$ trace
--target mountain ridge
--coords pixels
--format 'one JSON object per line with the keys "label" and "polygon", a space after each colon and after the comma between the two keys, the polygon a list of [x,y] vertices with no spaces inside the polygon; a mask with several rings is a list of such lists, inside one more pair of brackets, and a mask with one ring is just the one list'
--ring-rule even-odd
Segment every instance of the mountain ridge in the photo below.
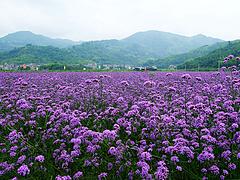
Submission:
{"label": "mountain ridge", "polygon": [[0,51],[9,51],[15,48],[26,46],[28,44],[36,45],[41,46],[53,46],[61,48],[66,48],[77,44],[82,42],[76,42],[71,40],[58,38],[51,38],[40,34],[36,34],[30,31],[16,31],[18,32],[11,33],[7,35],[0,38]]}
{"label": "mountain ridge", "polygon": [[[54,62],[58,60],[54,54],[54,53],[58,53],[65,57],[65,63],[71,62],[74,58],[77,62],[86,61],[91,61],[101,64],[125,64],[138,65],[153,59],[165,58],[174,55],[188,52],[204,45],[211,45],[218,42],[223,42],[223,40],[209,37],[202,35],[198,35],[190,37],[162,31],[151,30],[149,31],[137,32],[124,39],[119,40],[115,39],[107,40],[90,41],[77,44],[72,44],[71,41],[65,42],[70,46],[63,47],[59,47],[59,41],[41,35],[37,35],[31,32],[23,31],[0,38],[0,50],[4,42],[8,45],[12,43],[17,45],[17,47],[11,46],[10,50],[6,51],[0,55],[0,61],[17,63],[16,59],[23,64],[26,56],[29,61],[31,58],[42,59],[45,64],[44,58],[48,59],[50,62]],[[26,47],[26,49],[32,49],[35,54],[31,56],[31,51],[27,51],[18,48],[24,47],[28,44],[34,45]],[[64,48],[62,49],[44,48],[43,46],[52,46],[58,48]],[[20,53],[14,54],[14,47]],[[45,54],[49,55],[50,58],[45,57]],[[60,45],[63,40],[60,38]],[[53,56],[50,51],[50,50],[53,50]],[[22,37],[18,37],[20,33]],[[20,46],[22,42],[24,46]],[[35,56],[36,54],[40,57]],[[31,41],[28,40],[29,37]],[[68,56],[70,60],[67,59]]]}
{"label": "mountain ridge", "polygon": [[177,66],[188,61],[204,56],[208,54],[217,49],[226,47],[227,46],[229,42],[223,41],[225,42],[219,42],[212,45],[206,45],[196,49],[190,51],[186,53],[179,54],[171,56],[165,58],[159,59],[153,61],[149,61],[143,64],[146,66],[156,66],[160,68],[168,68],[170,65]]}
{"label": "mountain ridge", "polygon": [[[215,49],[207,54],[204,55],[196,58],[187,60],[178,66],[178,68],[183,69],[186,67],[190,69],[196,69],[198,66],[202,68],[218,68],[218,67],[223,65],[223,59],[227,56],[231,54],[235,56],[240,56],[240,40],[237,40],[233,41],[229,41],[225,43],[225,46]],[[230,62],[225,65],[237,65],[237,67],[240,63],[239,61],[231,60]]]}

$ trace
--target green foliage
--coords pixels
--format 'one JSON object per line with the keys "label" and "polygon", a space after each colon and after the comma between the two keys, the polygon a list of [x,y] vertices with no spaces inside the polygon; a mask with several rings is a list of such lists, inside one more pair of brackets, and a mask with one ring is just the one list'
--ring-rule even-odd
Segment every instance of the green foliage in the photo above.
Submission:
{"label": "green foliage", "polygon": [[196,58],[204,56],[217,49],[222,48],[228,45],[228,42],[221,42],[211,45],[206,45],[191,51],[187,53],[180,54],[159,59],[154,61],[154,60],[144,63],[145,66],[156,66],[160,68],[167,68],[171,65],[179,65],[187,61],[190,61]]}
{"label": "green foliage", "polygon": [[69,47],[73,45],[78,44],[78,42],[70,41],[72,40],[60,39],[54,39],[41,35],[35,34],[31,32],[27,31],[19,31],[0,38],[0,51],[9,51],[15,48],[22,47],[28,44],[31,44],[39,46],[52,46],[62,48]]}
{"label": "green foliage", "polygon": [[3,53],[0,57],[0,62],[2,63],[17,64],[28,64],[33,63],[38,64],[59,63],[79,63],[80,59],[73,57],[73,55],[65,49],[62,49],[50,46],[39,46],[27,45],[27,46],[19,48],[15,48],[15,49],[8,52]]}
{"label": "green foliage", "polygon": [[99,64],[138,64],[138,61],[142,61],[140,60],[148,57],[144,50],[141,46],[133,44],[126,44],[120,41],[116,40],[107,40],[103,41],[95,41],[83,43],[80,45],[74,46],[68,50],[75,56],[81,59],[88,59],[93,61]]}
{"label": "green foliage", "polygon": [[[111,40],[93,41],[87,42],[64,49],[56,48],[64,46],[59,46],[60,40],[52,39],[39,35],[36,35],[30,32],[20,32],[12,34],[0,39],[0,51],[5,48],[5,50],[9,49],[8,46],[10,46],[11,51],[0,54],[0,63],[19,64],[27,64],[31,63],[42,64],[58,63],[63,64],[74,64],[94,62],[101,64],[122,64],[139,65],[145,62],[161,58],[180,53],[184,53],[207,44],[209,45],[217,42],[221,42],[222,40],[212,38],[201,35],[191,37],[187,37],[160,31],[149,31],[137,33],[123,40]],[[70,45],[74,45],[74,43],[69,43]],[[33,45],[25,45],[29,43]],[[15,47],[15,49],[11,48]]]}
{"label": "green foliage", "polygon": [[222,42],[222,40],[213,38],[207,37],[203,35],[198,35],[190,37],[183,36],[166,32],[156,31],[145,31],[147,32],[142,32],[136,33],[133,35],[123,40],[125,42],[131,44],[137,44],[142,46],[147,54],[149,54],[153,55],[152,57],[158,58],[162,58],[177,54],[185,53],[192,50],[200,47],[206,45],[211,45],[218,42]]}
{"label": "green foliage", "polygon": [[54,64],[49,64],[43,65],[39,67],[39,70],[64,70],[64,65],[56,63],[52,63]]}
{"label": "green foliage", "polygon": [[[230,54],[234,55],[235,56],[239,56],[240,54],[240,41],[234,41],[232,42],[228,42],[227,46],[217,49],[204,56],[200,57],[187,61],[184,63],[178,66],[178,68],[183,69],[185,68],[185,66],[189,69],[193,68],[197,68],[198,66],[202,68],[218,68],[218,66],[222,66],[223,62],[223,59]],[[237,63],[235,62],[237,61],[232,61],[234,60],[228,62],[230,63],[226,64],[230,66]]]}
{"label": "green foliage", "polygon": [[66,65],[57,63],[53,63],[51,64],[45,64],[40,66],[39,69],[39,70],[43,70],[58,71],[70,71],[79,70],[83,70],[84,67],[85,69],[85,66],[80,64],[74,65],[75,64],[70,65]]}

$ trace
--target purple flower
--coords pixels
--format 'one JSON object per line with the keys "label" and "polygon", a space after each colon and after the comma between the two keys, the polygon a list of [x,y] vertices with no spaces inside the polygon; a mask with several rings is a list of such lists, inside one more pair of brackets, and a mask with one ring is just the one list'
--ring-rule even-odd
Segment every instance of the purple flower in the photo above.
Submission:
{"label": "purple flower", "polygon": [[70,142],[78,145],[81,144],[81,139],[79,138],[72,138]]}
{"label": "purple flower", "polygon": [[170,87],[168,88],[169,92],[176,92],[176,88],[172,87]]}
{"label": "purple flower", "polygon": [[126,81],[121,81],[120,84],[124,86],[129,86],[129,83]]}
{"label": "purple flower", "polygon": [[201,172],[205,174],[206,172],[207,174],[207,169],[206,168],[202,168],[201,171]]}
{"label": "purple flower", "polygon": [[228,57],[229,59],[233,59],[234,57],[234,55],[229,55]]}
{"label": "purple flower", "polygon": [[158,164],[157,170],[154,174],[156,179],[159,180],[164,180],[168,178],[168,174],[169,172],[168,167],[167,169],[166,165],[164,161],[159,161]]}
{"label": "purple flower", "polygon": [[10,153],[10,157],[15,157],[16,156],[16,152],[12,151]]}
{"label": "purple flower", "polygon": [[17,161],[18,164],[22,164],[26,158],[26,157],[27,156],[23,155],[19,157]]}
{"label": "purple flower", "polygon": [[180,166],[178,166],[177,165],[176,170],[181,171],[182,171],[182,167]]}
{"label": "purple flower", "polygon": [[224,180],[225,178],[225,176],[224,175],[220,175],[220,180]]}
{"label": "purple flower", "polygon": [[215,138],[210,135],[203,135],[201,138],[201,140],[204,140],[210,143],[216,143],[216,138]]}
{"label": "purple flower", "polygon": [[117,155],[118,151],[115,147],[110,147],[108,151],[109,154],[112,155]]}
{"label": "purple flower", "polygon": [[108,163],[107,167],[109,171],[110,170],[111,170],[113,166],[113,164],[112,163]]}
{"label": "purple flower", "polygon": [[145,160],[150,161],[152,156],[149,152],[142,152],[140,156],[143,160]]}
{"label": "purple flower", "polygon": [[[0,73],[0,115],[0,134],[1,138],[0,147],[1,158],[0,167],[0,176],[4,179],[16,176],[30,179],[35,178],[34,171],[38,170],[48,174],[48,163],[52,162],[62,172],[55,179],[64,180],[94,178],[108,179],[115,176],[133,179],[166,179],[174,177],[173,173],[183,174],[186,179],[192,178],[183,167],[184,162],[188,164],[196,174],[202,174],[203,179],[228,179],[236,176],[240,158],[240,132],[239,128],[240,82],[239,62],[232,62],[225,66],[229,66],[233,63],[237,65],[223,68],[218,72],[191,72],[185,73],[181,72],[167,73],[158,72],[154,73],[130,72],[77,73],[66,72],[62,73]],[[52,158],[51,162],[47,162],[45,154],[37,154],[37,144],[44,145],[52,144],[50,148]],[[225,58],[226,63],[235,59],[229,56]],[[86,172],[83,177],[79,163]],[[105,168],[105,172],[99,170]],[[193,166],[199,163],[198,167]]]}
{"label": "purple flower", "polygon": [[229,163],[228,166],[229,170],[234,170],[238,167],[233,163]]}
{"label": "purple flower", "polygon": [[227,160],[230,160],[230,157],[229,156],[231,155],[231,151],[229,150],[227,150],[223,152],[221,156]]}
{"label": "purple flower", "polygon": [[25,99],[21,99],[17,101],[16,104],[20,109],[25,110],[29,109],[30,107],[28,103]]}
{"label": "purple flower", "polygon": [[106,178],[108,174],[104,172],[102,173],[99,175],[98,174],[98,179],[100,180],[105,178],[105,176]]}
{"label": "purple flower", "polygon": [[240,151],[237,155],[237,159],[240,159]]}
{"label": "purple flower", "polygon": [[227,170],[223,170],[223,174],[226,175],[230,174],[229,173]]}
{"label": "purple flower", "polygon": [[219,173],[219,167],[215,165],[213,165],[209,168],[210,172],[211,172],[216,175],[220,174]]}
{"label": "purple flower", "polygon": [[202,81],[202,78],[200,77],[196,77],[197,82],[198,81]]}
{"label": "purple flower", "polygon": [[45,159],[43,155],[37,155],[39,156],[35,157],[35,160],[39,162],[43,163]]}
{"label": "purple flower", "polygon": [[176,156],[172,156],[171,159],[171,161],[175,163],[179,162],[179,158]]}
{"label": "purple flower", "polygon": [[27,165],[24,164],[18,168],[17,173],[22,176],[25,176],[29,174],[30,172],[30,170]]}
{"label": "purple flower", "polygon": [[190,74],[185,74],[181,76],[181,78],[186,79],[188,80],[192,78]]}
{"label": "purple flower", "polygon": [[143,85],[148,88],[152,88],[157,84],[155,82],[151,81],[145,81]]}
{"label": "purple flower", "polygon": [[79,171],[75,173],[73,177],[73,179],[78,179],[83,176],[83,172]]}
{"label": "purple flower", "polygon": [[61,176],[59,175],[54,179],[59,180],[71,180],[72,179],[69,175],[67,176]]}

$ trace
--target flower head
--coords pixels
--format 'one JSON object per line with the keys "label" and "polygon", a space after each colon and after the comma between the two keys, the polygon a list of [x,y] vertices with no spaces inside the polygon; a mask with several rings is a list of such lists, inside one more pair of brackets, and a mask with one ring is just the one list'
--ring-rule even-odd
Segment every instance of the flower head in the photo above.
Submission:
{"label": "flower head", "polygon": [[30,170],[27,165],[24,164],[18,168],[17,173],[22,176],[25,176],[29,174],[30,172]]}

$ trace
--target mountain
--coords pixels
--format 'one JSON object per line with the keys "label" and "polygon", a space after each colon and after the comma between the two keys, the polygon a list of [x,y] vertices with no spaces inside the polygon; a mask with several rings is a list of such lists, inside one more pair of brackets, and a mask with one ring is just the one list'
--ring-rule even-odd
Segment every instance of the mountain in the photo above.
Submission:
{"label": "mountain", "polygon": [[148,58],[152,56],[151,55],[146,53],[144,48],[141,46],[137,44],[128,44],[118,40],[103,40],[101,41],[94,41],[82,43],[81,45],[74,46],[71,48],[69,48],[69,51],[72,52],[75,56],[80,57],[83,59],[88,59],[100,64],[136,64],[143,61]]}
{"label": "mountain", "polygon": [[[203,56],[191,59],[185,62],[178,66],[178,68],[183,69],[186,67],[188,69],[193,69],[198,67],[199,66],[201,68],[218,68],[220,62],[222,67],[223,59],[227,56],[231,54],[235,56],[240,56],[240,40],[236,40],[236,41],[227,42],[227,44],[223,47],[216,49],[213,51]],[[231,61],[230,60],[229,65],[232,64],[237,63],[233,61]]]}
{"label": "mountain", "polygon": [[147,53],[152,55],[154,57],[163,58],[172,55],[184,53],[189,51],[200,47],[206,45],[211,45],[218,42],[223,42],[223,40],[218,39],[205,36],[200,34],[195,36],[189,37],[171,33],[167,32],[157,31],[146,31],[144,32],[139,32],[132,35],[122,40],[123,42],[133,44],[137,44],[143,47]]}
{"label": "mountain", "polygon": [[[83,42],[83,43],[75,45],[75,42],[59,39],[52,39],[41,35],[37,35],[30,32],[23,31],[11,34],[0,39],[0,49],[9,49],[11,50],[0,55],[0,62],[17,63],[30,63],[32,61],[40,63],[55,62],[59,61],[67,63],[78,62],[95,62],[99,64],[121,64],[138,65],[148,61],[167,57],[169,56],[187,52],[205,45],[211,45],[218,42],[222,42],[222,40],[200,35],[190,37],[159,31],[153,31],[139,32],[121,40],[107,40]],[[34,46],[21,47],[27,44],[31,44]],[[58,49],[63,47],[67,47],[65,49]],[[64,57],[61,60],[60,55]],[[60,56],[56,56],[57,53]]]}
{"label": "mountain", "polygon": [[148,61],[144,63],[144,66],[156,66],[160,68],[167,68],[171,65],[179,65],[187,61],[189,61],[196,58],[204,56],[217,49],[222,48],[228,45],[228,42],[219,42],[212,45],[206,45],[196,49],[190,51],[186,53],[180,54],[175,55],[164,58],[162,58],[155,60]]}
{"label": "mountain", "polygon": [[17,48],[7,52],[0,53],[0,64],[4,63],[13,64],[27,64],[31,63],[40,64],[56,63],[71,64],[76,64],[90,62],[95,62],[99,64],[133,64],[141,58],[144,54],[142,50],[140,49],[137,51],[135,47],[122,48],[122,46],[120,42],[116,40],[109,40],[105,41],[101,41],[92,43],[93,42],[87,42],[80,46],[73,46],[72,48],[62,49],[56,47],[50,46],[41,46],[27,45],[23,47]]}
{"label": "mountain", "polygon": [[40,46],[52,46],[62,48],[64,48],[72,46],[78,44],[78,42],[70,41],[72,40],[62,39],[55,39],[51,38],[41,35],[35,34],[29,31],[17,31],[19,32],[12,33],[0,38],[0,51],[7,51],[11,50],[15,48],[22,47],[28,44],[30,44]]}
{"label": "mountain", "polygon": [[72,54],[66,49],[61,49],[56,47],[50,46],[40,46],[30,45],[30,44],[23,47],[17,48],[16,48],[8,52],[2,52],[0,55],[0,63],[19,64],[28,64],[32,63],[39,64],[60,63],[65,63],[63,64],[70,63],[70,64],[77,63],[81,63],[82,61],[80,60]]}
{"label": "mountain", "polygon": [[120,40],[107,40],[86,42],[79,45],[74,46],[69,50],[71,51],[84,59],[89,59],[94,61],[98,63],[123,64],[140,64],[149,60],[167,57],[171,55],[187,52],[196,48],[198,48],[204,45],[211,45],[218,42],[223,42],[222,40],[201,35],[194,36],[192,37],[188,37],[170,33],[158,31],[148,31],[144,32],[139,32],[132,35],[124,39]]}

